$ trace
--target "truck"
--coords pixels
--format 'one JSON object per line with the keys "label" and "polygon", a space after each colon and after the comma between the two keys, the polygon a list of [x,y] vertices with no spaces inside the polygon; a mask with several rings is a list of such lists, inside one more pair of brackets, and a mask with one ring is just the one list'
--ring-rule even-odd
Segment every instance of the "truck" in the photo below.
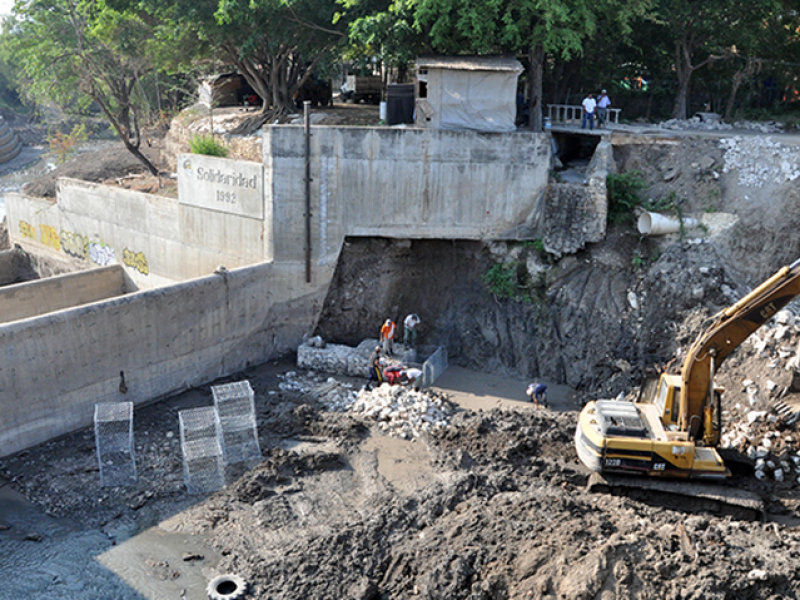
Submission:
{"label": "truck", "polygon": [[[767,322],[800,293],[800,258],[780,270],[731,306],[711,317],[686,354],[679,373],[662,373],[659,378],[642,384],[640,397],[634,402],[622,400],[600,400],[588,402],[581,411],[575,433],[575,444],[578,455],[583,464],[601,477],[589,481],[609,483],[614,475],[636,475],[651,479],[660,478],[699,480],[723,480],[732,474],[717,448],[721,434],[721,389],[714,384],[715,373],[727,357],[754,332]],[[626,477],[624,485],[630,485],[630,479]],[[692,495],[691,490],[685,490],[686,495]]]}
{"label": "truck", "polygon": [[342,88],[342,98],[349,103],[359,103],[363,100],[365,103],[376,104],[380,103],[383,87],[381,76],[364,76],[348,75],[345,84]]}

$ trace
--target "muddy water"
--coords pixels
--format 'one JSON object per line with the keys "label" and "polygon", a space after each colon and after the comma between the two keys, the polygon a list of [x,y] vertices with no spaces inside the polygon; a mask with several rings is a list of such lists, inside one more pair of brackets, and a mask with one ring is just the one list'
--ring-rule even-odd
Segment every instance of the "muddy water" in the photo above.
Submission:
{"label": "muddy water", "polygon": [[6,485],[0,488],[0,600],[43,600],[73,598],[105,600],[155,600],[165,598],[206,599],[205,587],[208,580],[216,574],[214,569],[219,557],[207,547],[205,538],[167,531],[158,526],[147,528],[140,532],[141,523],[111,523],[102,530],[82,528],[79,523],[51,517],[43,513],[18,493]]}
{"label": "muddy water", "polygon": [[[475,411],[499,408],[522,410],[539,410],[531,404],[525,391],[531,380],[524,380],[478,372],[460,367],[450,366],[436,381],[433,387],[446,393],[454,403],[462,408]],[[547,395],[549,410],[560,411],[569,411],[579,408],[574,390],[568,386],[551,383],[545,380],[538,380],[548,386]]]}

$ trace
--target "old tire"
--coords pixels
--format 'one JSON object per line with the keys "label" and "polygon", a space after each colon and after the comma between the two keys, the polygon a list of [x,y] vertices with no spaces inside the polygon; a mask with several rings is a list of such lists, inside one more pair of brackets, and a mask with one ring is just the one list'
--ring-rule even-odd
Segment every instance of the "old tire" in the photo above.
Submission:
{"label": "old tire", "polygon": [[211,600],[237,600],[243,597],[246,591],[246,585],[243,579],[237,575],[225,574],[216,577],[209,582],[206,592]]}

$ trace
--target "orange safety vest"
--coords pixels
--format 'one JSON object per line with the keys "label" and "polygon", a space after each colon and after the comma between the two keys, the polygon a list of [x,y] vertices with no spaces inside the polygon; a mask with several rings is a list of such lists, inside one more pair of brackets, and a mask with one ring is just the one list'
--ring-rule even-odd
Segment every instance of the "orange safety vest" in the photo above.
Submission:
{"label": "orange safety vest", "polygon": [[392,320],[389,325],[384,324],[381,329],[382,338],[389,339],[393,339],[395,332],[396,328],[395,324]]}

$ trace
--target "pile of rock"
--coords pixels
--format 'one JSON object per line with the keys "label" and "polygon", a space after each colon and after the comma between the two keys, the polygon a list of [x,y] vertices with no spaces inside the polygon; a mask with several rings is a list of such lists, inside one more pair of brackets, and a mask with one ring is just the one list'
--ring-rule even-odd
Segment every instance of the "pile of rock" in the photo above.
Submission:
{"label": "pile of rock", "polygon": [[702,115],[698,114],[689,119],[672,119],[660,122],[659,126],[664,129],[677,130],[702,130],[706,131],[739,130],[757,131],[765,134],[782,132],[783,124],[772,121],[764,122],[742,121],[737,121],[732,124],[726,123],[722,121],[720,116],[712,113],[702,113]]}
{"label": "pile of rock", "polygon": [[294,370],[282,375],[277,376],[283,380],[278,386],[281,390],[311,397],[325,405],[328,410],[343,412],[349,409],[355,401],[357,397],[352,384],[340,381],[332,377],[328,377],[324,382],[320,380],[312,370],[307,376],[299,376]]}
{"label": "pile of rock", "polygon": [[[793,428],[800,418],[800,414],[788,408],[780,399],[788,390],[788,386],[781,386],[769,378],[762,386],[750,378],[741,383],[747,398],[747,403],[737,403],[731,410],[724,413],[727,423],[719,445],[723,448],[734,448],[755,460],[756,477],[761,480],[771,479],[777,482],[792,481],[800,485],[800,451],[798,453],[800,438]],[[800,331],[800,320],[787,310],[781,310],[775,317],[774,325],[764,326],[747,339],[758,357],[769,360],[768,368],[797,372],[800,359],[800,346],[796,346],[795,338]]]}
{"label": "pile of rock", "polygon": [[800,178],[800,149],[794,146],[783,145],[768,137],[764,138],[759,136],[745,137],[736,136],[721,140],[720,145],[725,150],[723,172],[738,171],[739,185],[760,188],[767,184],[772,184],[795,180]]}
{"label": "pile of rock", "polygon": [[429,392],[421,392],[401,386],[392,386],[385,383],[373,390],[361,389],[351,410],[376,421],[381,430],[391,435],[407,439],[414,439],[429,431],[443,428],[449,425],[453,410],[450,404],[440,396]]}
{"label": "pile of rock", "polygon": [[323,404],[329,410],[337,412],[352,412],[377,422],[380,429],[387,434],[405,439],[414,439],[426,432],[448,426],[454,411],[450,403],[440,394],[429,391],[419,391],[399,385],[392,386],[386,383],[372,390],[363,388],[357,393],[352,384],[340,381],[333,377],[323,380],[312,371],[305,376],[293,371],[284,374],[278,388],[284,391],[300,394],[311,397]]}

